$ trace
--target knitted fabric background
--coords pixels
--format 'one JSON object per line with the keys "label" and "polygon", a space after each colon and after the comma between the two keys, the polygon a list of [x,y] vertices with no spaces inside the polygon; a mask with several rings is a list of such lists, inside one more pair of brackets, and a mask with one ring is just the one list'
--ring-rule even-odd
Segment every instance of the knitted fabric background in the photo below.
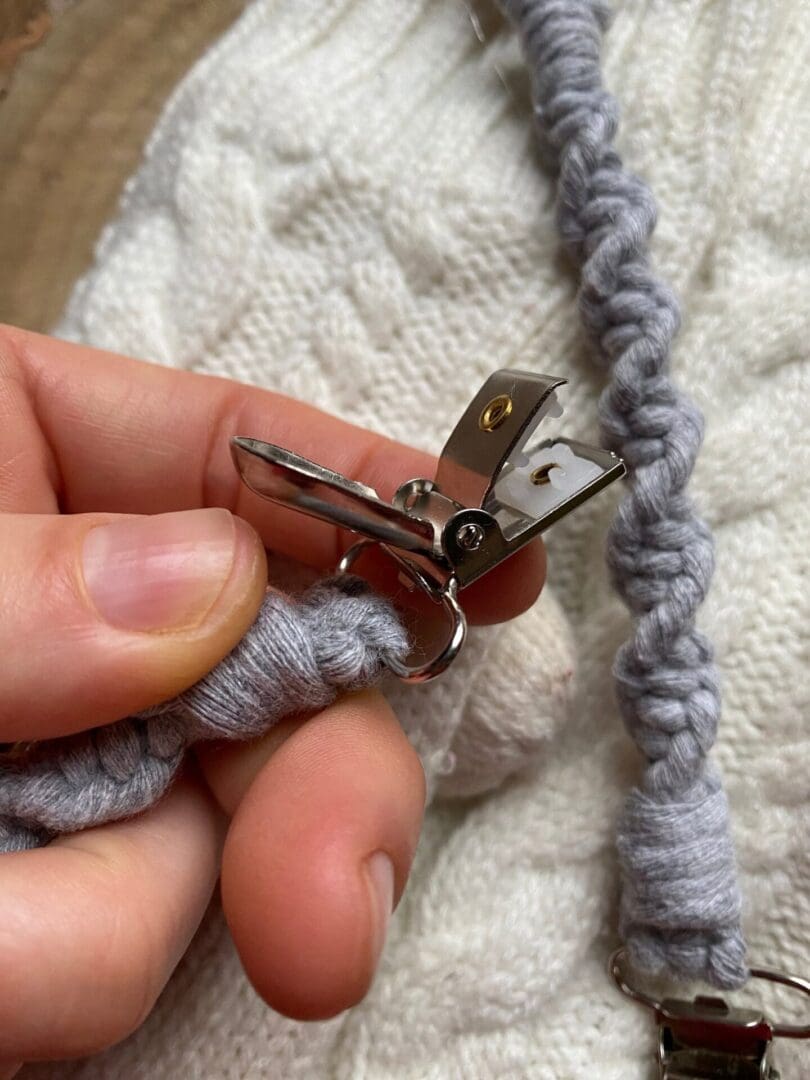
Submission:
{"label": "knitted fabric background", "polygon": [[[578,328],[573,275],[559,253],[553,222],[553,186],[535,152],[526,76],[515,40],[489,4],[477,3],[484,44],[459,0],[258,0],[176,91],[86,279],[79,284],[58,332],[95,345],[276,388],[405,441],[436,452],[477,384],[495,367],[512,365],[568,376],[563,425],[567,435],[597,441],[596,404],[603,377],[591,363]],[[626,615],[608,587],[601,546],[618,495],[611,490],[549,533],[549,585],[535,609],[504,627],[476,632],[459,666],[435,686],[390,688],[392,700],[425,765],[434,799],[409,888],[394,919],[380,973],[367,1000],[348,1014],[315,1026],[283,1020],[261,1005],[246,982],[217,909],[211,914],[145,1027],[119,1047],[88,1062],[27,1068],[25,1077],[231,1080],[518,1078],[574,1080],[596,1066],[602,1080],[647,1080],[655,1034],[649,1018],[615,993],[603,971],[618,918],[614,820],[640,765],[611,703],[609,663],[627,632]],[[717,574],[701,623],[715,641],[726,694],[718,749],[734,817],[752,963],[810,972],[810,871],[807,773],[810,445],[806,430],[810,327],[810,12],[806,0],[622,0],[606,41],[606,80],[623,105],[620,145],[627,162],[649,180],[662,210],[653,254],[682,299],[686,322],[675,351],[675,373],[707,415],[707,436],[692,490],[717,537]],[[807,1045],[780,1045],[780,1062],[788,1077],[810,1059]]]}

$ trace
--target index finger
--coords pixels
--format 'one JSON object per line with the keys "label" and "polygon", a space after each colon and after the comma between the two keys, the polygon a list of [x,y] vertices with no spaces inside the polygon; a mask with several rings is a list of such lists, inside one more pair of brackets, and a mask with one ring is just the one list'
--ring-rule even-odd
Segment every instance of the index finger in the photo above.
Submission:
{"label": "index finger", "polygon": [[[284,395],[210,376],[172,369],[7,327],[0,333],[0,373],[6,374],[5,385],[21,393],[31,410],[0,408],[11,420],[0,432],[0,485],[3,463],[13,461],[18,467],[14,485],[31,499],[58,486],[58,506],[70,513],[101,511],[144,514],[222,505],[252,523],[269,548],[321,569],[334,567],[350,537],[344,530],[258,498],[242,484],[230,458],[230,437],[241,434],[276,443],[376,489],[383,499],[390,499],[403,480],[434,476],[436,458],[339,419]],[[514,616],[535,600],[544,580],[544,552],[539,541],[464,593],[465,605],[473,621],[486,622]],[[32,416],[46,444],[47,454],[22,455]],[[17,508],[39,512],[51,508],[40,504]],[[31,473],[20,478],[19,467]]]}

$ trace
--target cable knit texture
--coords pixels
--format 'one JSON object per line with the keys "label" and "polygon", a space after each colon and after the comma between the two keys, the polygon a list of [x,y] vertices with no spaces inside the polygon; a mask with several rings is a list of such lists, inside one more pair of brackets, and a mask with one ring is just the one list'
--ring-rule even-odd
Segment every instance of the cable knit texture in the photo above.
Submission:
{"label": "cable knit texture", "polygon": [[647,761],[642,787],[633,791],[622,815],[618,840],[624,878],[620,927],[632,959],[641,969],[687,979],[698,978],[725,989],[741,986],[747,978],[739,892],[727,802],[716,772],[706,760],[716,735],[720,709],[718,677],[709,640],[694,627],[697,609],[705,597],[714,565],[712,533],[697,516],[685,492],[703,436],[703,417],[692,401],[669,379],[670,351],[680,320],[676,297],[651,271],[647,250],[657,214],[652,194],[644,182],[626,170],[614,147],[619,112],[616,100],[604,88],[601,71],[601,37],[608,20],[607,6],[594,0],[505,0],[504,7],[517,27],[532,74],[536,118],[557,170],[557,225],[581,272],[579,310],[598,357],[610,368],[610,384],[601,397],[600,420],[608,442],[620,452],[629,470],[630,492],[620,506],[608,540],[608,557],[614,583],[637,621],[632,638],[619,650],[614,670],[623,719]]}
{"label": "cable knit texture", "polygon": [[383,674],[386,657],[405,659],[409,641],[393,608],[360,578],[346,574],[314,585],[297,601],[269,591],[256,621],[231,653],[206,676],[176,698],[133,717],[71,737],[40,743],[31,762],[0,769],[0,852],[30,848],[58,833],[75,831],[131,815],[148,808],[164,794],[176,774],[187,746],[202,739],[245,739],[259,736],[286,715],[324,708],[340,690],[351,691],[372,684]]}
{"label": "cable knit texture", "polygon": [[[558,256],[553,179],[538,166],[526,68],[515,35],[485,2],[474,4],[483,44],[459,1],[379,0],[256,0],[235,27],[181,84],[60,329],[72,338],[273,387],[435,452],[475,386],[496,366],[511,365],[567,375],[565,434],[599,442],[596,404],[605,376],[585,351],[571,269]],[[533,611],[502,627],[475,631],[458,666],[434,686],[393,688],[392,700],[427,769],[433,798],[409,888],[394,918],[380,973],[367,999],[347,1015],[306,1027],[273,1015],[255,998],[215,909],[143,1029],[124,1044],[90,1061],[29,1068],[31,1078],[163,1080],[177,1076],[223,1080],[573,1080],[597,1071],[601,1080],[650,1080],[654,1025],[609,986],[603,965],[616,937],[619,886],[614,834],[625,793],[638,778],[638,757],[610,700],[611,664],[631,624],[604,571],[603,542],[620,493],[610,490],[549,531],[549,586]],[[752,962],[806,971],[810,957],[810,870],[806,762],[810,459],[806,428],[810,213],[804,178],[810,167],[810,27],[804,0],[618,0],[604,47],[604,79],[624,108],[618,148],[656,192],[661,208],[652,254],[687,312],[674,361],[677,380],[694,394],[708,421],[692,489],[717,538],[717,571],[699,622],[716,644],[726,714],[716,749],[732,805]],[[806,1074],[807,1047],[785,1041],[778,1051],[785,1076]],[[472,801],[436,798],[446,791],[478,794]]]}

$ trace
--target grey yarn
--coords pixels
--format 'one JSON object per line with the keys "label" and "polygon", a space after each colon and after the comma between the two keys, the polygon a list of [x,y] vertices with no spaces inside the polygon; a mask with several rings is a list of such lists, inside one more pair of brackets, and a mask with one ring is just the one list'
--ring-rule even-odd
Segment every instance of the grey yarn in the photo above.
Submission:
{"label": "grey yarn", "polygon": [[627,172],[613,146],[618,120],[617,102],[603,87],[600,68],[601,37],[609,13],[597,0],[504,0],[503,7],[518,29],[532,73],[535,111],[545,151],[558,170],[558,228],[581,271],[579,312],[599,358],[610,368],[610,382],[599,404],[603,433],[628,463],[630,489],[619,508],[608,538],[608,559],[614,583],[636,619],[633,637],[620,649],[614,666],[617,694],[626,726],[647,760],[641,785],[629,795],[619,827],[618,846],[623,878],[620,929],[634,963],[644,970],[665,971],[678,978],[700,978],[725,989],[741,985],[747,977],[740,917],[741,908],[727,802],[717,773],[706,760],[716,735],[720,709],[718,681],[709,641],[694,628],[695,614],[707,591],[713,568],[713,538],[684,493],[702,440],[703,418],[692,401],[675,388],[668,375],[670,346],[679,324],[678,301],[650,269],[647,245],[657,217],[653,196],[643,181]]}
{"label": "grey yarn", "polygon": [[202,680],[174,699],[131,718],[78,735],[39,744],[35,759],[0,770],[0,852],[20,851],[41,845],[55,835],[130,816],[151,806],[169,788],[189,744],[205,739],[247,739],[260,735],[284,716],[324,708],[341,691],[358,689],[376,682],[389,655],[403,660],[408,650],[408,639],[392,607],[357,576],[344,575],[316,584],[297,602],[269,592],[256,621],[234,650]]}

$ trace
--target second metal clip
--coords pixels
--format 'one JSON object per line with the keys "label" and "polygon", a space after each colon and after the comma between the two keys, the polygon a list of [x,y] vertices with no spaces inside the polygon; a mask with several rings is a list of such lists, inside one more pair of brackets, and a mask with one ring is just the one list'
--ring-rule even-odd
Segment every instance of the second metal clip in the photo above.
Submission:
{"label": "second metal clip", "polygon": [[390,503],[380,498],[376,491],[292,452],[252,438],[237,437],[232,440],[232,456],[245,484],[258,495],[360,534],[364,538],[348,549],[337,569],[347,571],[363,549],[374,543],[395,561],[411,585],[418,586],[444,607],[451,626],[449,640],[437,656],[414,666],[390,664],[397,675],[408,681],[424,681],[442,673],[460,650],[467,628],[458,592],[505,560],[559,519],[626,472],[622,460],[608,451],[560,437],[528,445],[543,417],[562,415],[555,392],[566,380],[513,370],[499,370],[489,377],[465,411],[442,450],[434,480],[419,478],[401,484]]}
{"label": "second metal clip", "polygon": [[[619,989],[628,997],[653,1011],[658,1027],[658,1063],[660,1080],[780,1080],[780,1074],[773,1063],[770,1052],[775,1038],[810,1039],[810,1024],[780,1024],[769,1020],[760,1010],[733,1008],[723,998],[700,996],[691,1001],[672,999],[660,1001],[630,983],[626,971],[626,949],[620,948],[609,959],[609,972]],[[810,982],[797,977],[765,969],[751,969],[750,978],[780,984],[810,997]]]}

